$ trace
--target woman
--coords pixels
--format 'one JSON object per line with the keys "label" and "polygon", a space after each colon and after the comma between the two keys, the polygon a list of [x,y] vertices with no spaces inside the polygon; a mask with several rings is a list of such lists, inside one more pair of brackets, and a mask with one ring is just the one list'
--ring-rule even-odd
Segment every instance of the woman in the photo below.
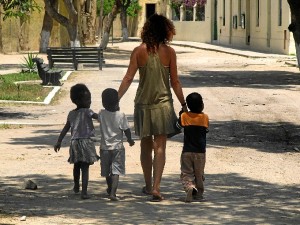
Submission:
{"label": "woman", "polygon": [[[176,55],[174,49],[167,45],[172,39],[175,34],[175,28],[172,22],[162,15],[154,14],[145,22],[141,34],[142,43],[132,51],[129,65],[118,91],[120,100],[131,84],[138,69],[140,77],[135,99],[134,120],[135,132],[141,139],[141,153],[140,158],[146,186],[143,189],[143,193],[153,195],[153,201],[162,201],[163,197],[160,192],[160,183],[165,164],[165,153],[167,136],[176,133],[174,125],[177,119],[173,106],[173,101],[170,87],[170,83],[178,99],[185,111],[187,110],[181,84],[178,78],[177,70]],[[153,168],[153,187],[152,184],[152,166]],[[152,150],[154,150],[154,157],[152,160]]]}

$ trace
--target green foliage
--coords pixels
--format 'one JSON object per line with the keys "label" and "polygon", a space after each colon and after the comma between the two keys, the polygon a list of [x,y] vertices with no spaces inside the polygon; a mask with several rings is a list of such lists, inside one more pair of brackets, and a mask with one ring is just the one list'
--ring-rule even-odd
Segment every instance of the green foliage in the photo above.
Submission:
{"label": "green foliage", "polygon": [[[115,0],[103,0],[102,1],[103,1],[103,15],[104,17],[108,15],[112,10],[113,7],[115,3]],[[101,0],[99,0],[97,0],[97,15],[100,15],[101,2]]]}
{"label": "green foliage", "polygon": [[131,17],[135,17],[139,14],[137,13],[143,8],[139,5],[138,0],[132,0],[130,5],[127,9],[127,15]]}
{"label": "green foliage", "polygon": [[[112,10],[113,7],[115,3],[115,0],[97,0],[97,15],[100,15],[101,1],[103,1],[103,15],[104,17],[108,15]],[[138,12],[138,11],[142,9],[143,8],[139,5],[138,0],[131,0],[130,6],[128,7],[127,11],[127,15],[132,17],[136,17]]]}
{"label": "green foliage", "polygon": [[36,0],[0,0],[0,5],[2,5],[4,11],[4,15],[3,20],[13,17],[18,18],[27,18],[31,12],[35,11],[36,10],[40,12],[41,10],[41,6],[38,5],[35,1]]}
{"label": "green foliage", "polygon": [[26,81],[36,80],[40,79],[37,73],[13,73],[15,74],[1,75],[0,78],[0,99],[2,100],[6,100],[29,101],[43,101],[48,94],[49,92],[49,88],[45,88],[39,84],[29,83],[17,83],[15,82]]}
{"label": "green foliage", "polygon": [[21,65],[26,69],[25,72],[31,72],[35,71],[36,67],[36,63],[34,61],[33,63],[33,58],[35,58],[39,55],[37,54],[35,54],[31,52],[27,54],[27,57],[24,57],[23,61],[25,62]]}

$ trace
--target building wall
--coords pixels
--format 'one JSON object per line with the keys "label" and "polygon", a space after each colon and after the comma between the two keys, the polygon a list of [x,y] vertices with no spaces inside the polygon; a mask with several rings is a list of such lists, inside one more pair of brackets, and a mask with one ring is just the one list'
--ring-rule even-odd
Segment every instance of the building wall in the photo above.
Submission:
{"label": "building wall", "polygon": [[[234,47],[238,47],[267,52],[285,54],[294,54],[295,50],[293,37],[287,28],[290,23],[290,10],[287,1],[282,0],[282,23],[279,25],[279,0],[254,0],[250,1],[246,0],[219,0],[217,9],[219,30],[217,43]],[[243,14],[245,15],[245,26],[242,28],[240,21]],[[237,20],[237,26],[234,28],[234,19],[235,15]],[[225,26],[223,23],[223,18],[225,18]],[[259,1],[259,8],[257,4]]]}
{"label": "building wall", "polygon": [[[176,34],[173,39],[175,40],[182,41],[190,41],[199,42],[210,43],[212,39],[212,12],[211,10],[212,6],[212,2],[208,0],[206,5],[205,8],[205,20],[203,21],[173,21],[174,25],[176,29]],[[168,5],[167,10],[167,16],[168,18],[172,18],[172,11],[170,7]]]}
{"label": "building wall", "polygon": [[[259,26],[256,26],[257,8],[257,0],[208,0],[205,9],[205,21],[173,21],[176,29],[176,33],[174,40],[201,42],[208,43],[213,43],[230,46],[268,52],[286,54],[295,54],[295,46],[293,37],[287,28],[290,22],[290,11],[289,6],[286,0],[282,0],[282,23],[280,27],[278,21],[279,9],[278,4],[279,0],[260,0]],[[4,53],[27,51],[39,51],[40,35],[44,14],[43,10],[40,12],[34,12],[23,28],[20,27],[20,19],[9,18],[5,21],[2,20],[3,15],[0,14],[0,45],[0,50]],[[139,4],[143,7],[136,19],[129,19],[129,35],[139,37],[142,28],[146,20],[147,4],[154,4],[156,13],[165,15],[169,18],[172,18],[172,13],[169,4],[169,0],[140,0]],[[69,41],[68,35],[66,28],[54,21],[54,25],[49,46],[69,46]],[[118,16],[114,22],[113,33],[114,37],[121,37],[121,29],[120,20]],[[241,27],[241,15],[245,15],[245,26]],[[66,10],[61,3],[60,8],[60,13],[66,14]],[[44,0],[36,0],[40,5],[44,7]],[[24,43],[24,48],[20,50],[20,42]],[[236,18],[236,28],[234,24]],[[22,35],[19,34],[22,29]],[[215,11],[215,3],[217,5]]]}
{"label": "building wall", "polygon": [[[0,36],[2,43],[2,52],[7,53],[33,51],[38,51],[39,47],[39,43],[40,33],[42,25],[43,19],[44,14],[42,9],[41,12],[36,11],[32,13],[32,14],[25,24],[21,28],[21,23],[19,18],[9,18],[3,21],[3,15],[1,15],[0,21],[2,28]],[[43,0],[36,0],[37,3],[43,7],[44,5]],[[24,43],[23,44],[23,49],[20,48],[20,42]]]}

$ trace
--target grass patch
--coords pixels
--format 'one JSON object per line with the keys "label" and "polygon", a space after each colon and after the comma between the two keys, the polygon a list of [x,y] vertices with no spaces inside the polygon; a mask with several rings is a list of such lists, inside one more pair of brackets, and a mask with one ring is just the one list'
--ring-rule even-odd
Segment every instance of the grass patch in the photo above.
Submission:
{"label": "grass patch", "polygon": [[25,81],[38,80],[40,79],[37,73],[12,73],[14,74],[1,75],[0,78],[0,100],[4,100],[25,101],[33,101],[42,102],[49,93],[51,89],[47,88],[44,87],[39,84],[25,83],[14,83],[16,82]]}
{"label": "grass patch", "polygon": [[4,124],[0,124],[0,130],[3,129],[16,129],[23,128],[23,125],[18,125]]}
{"label": "grass patch", "polygon": [[14,73],[3,75],[0,76],[0,82],[7,83],[12,82],[25,81],[36,80],[40,80],[40,79],[37,73],[33,72],[29,73]]}

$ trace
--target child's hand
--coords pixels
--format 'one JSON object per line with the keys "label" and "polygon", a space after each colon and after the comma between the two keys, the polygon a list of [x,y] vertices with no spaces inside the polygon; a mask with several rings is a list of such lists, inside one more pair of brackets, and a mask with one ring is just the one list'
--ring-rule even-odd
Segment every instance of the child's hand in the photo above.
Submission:
{"label": "child's hand", "polygon": [[62,143],[58,142],[54,145],[54,151],[57,152],[60,150],[61,144]]}
{"label": "child's hand", "polygon": [[130,146],[133,146],[135,144],[134,140],[130,139],[131,140],[127,140]]}

